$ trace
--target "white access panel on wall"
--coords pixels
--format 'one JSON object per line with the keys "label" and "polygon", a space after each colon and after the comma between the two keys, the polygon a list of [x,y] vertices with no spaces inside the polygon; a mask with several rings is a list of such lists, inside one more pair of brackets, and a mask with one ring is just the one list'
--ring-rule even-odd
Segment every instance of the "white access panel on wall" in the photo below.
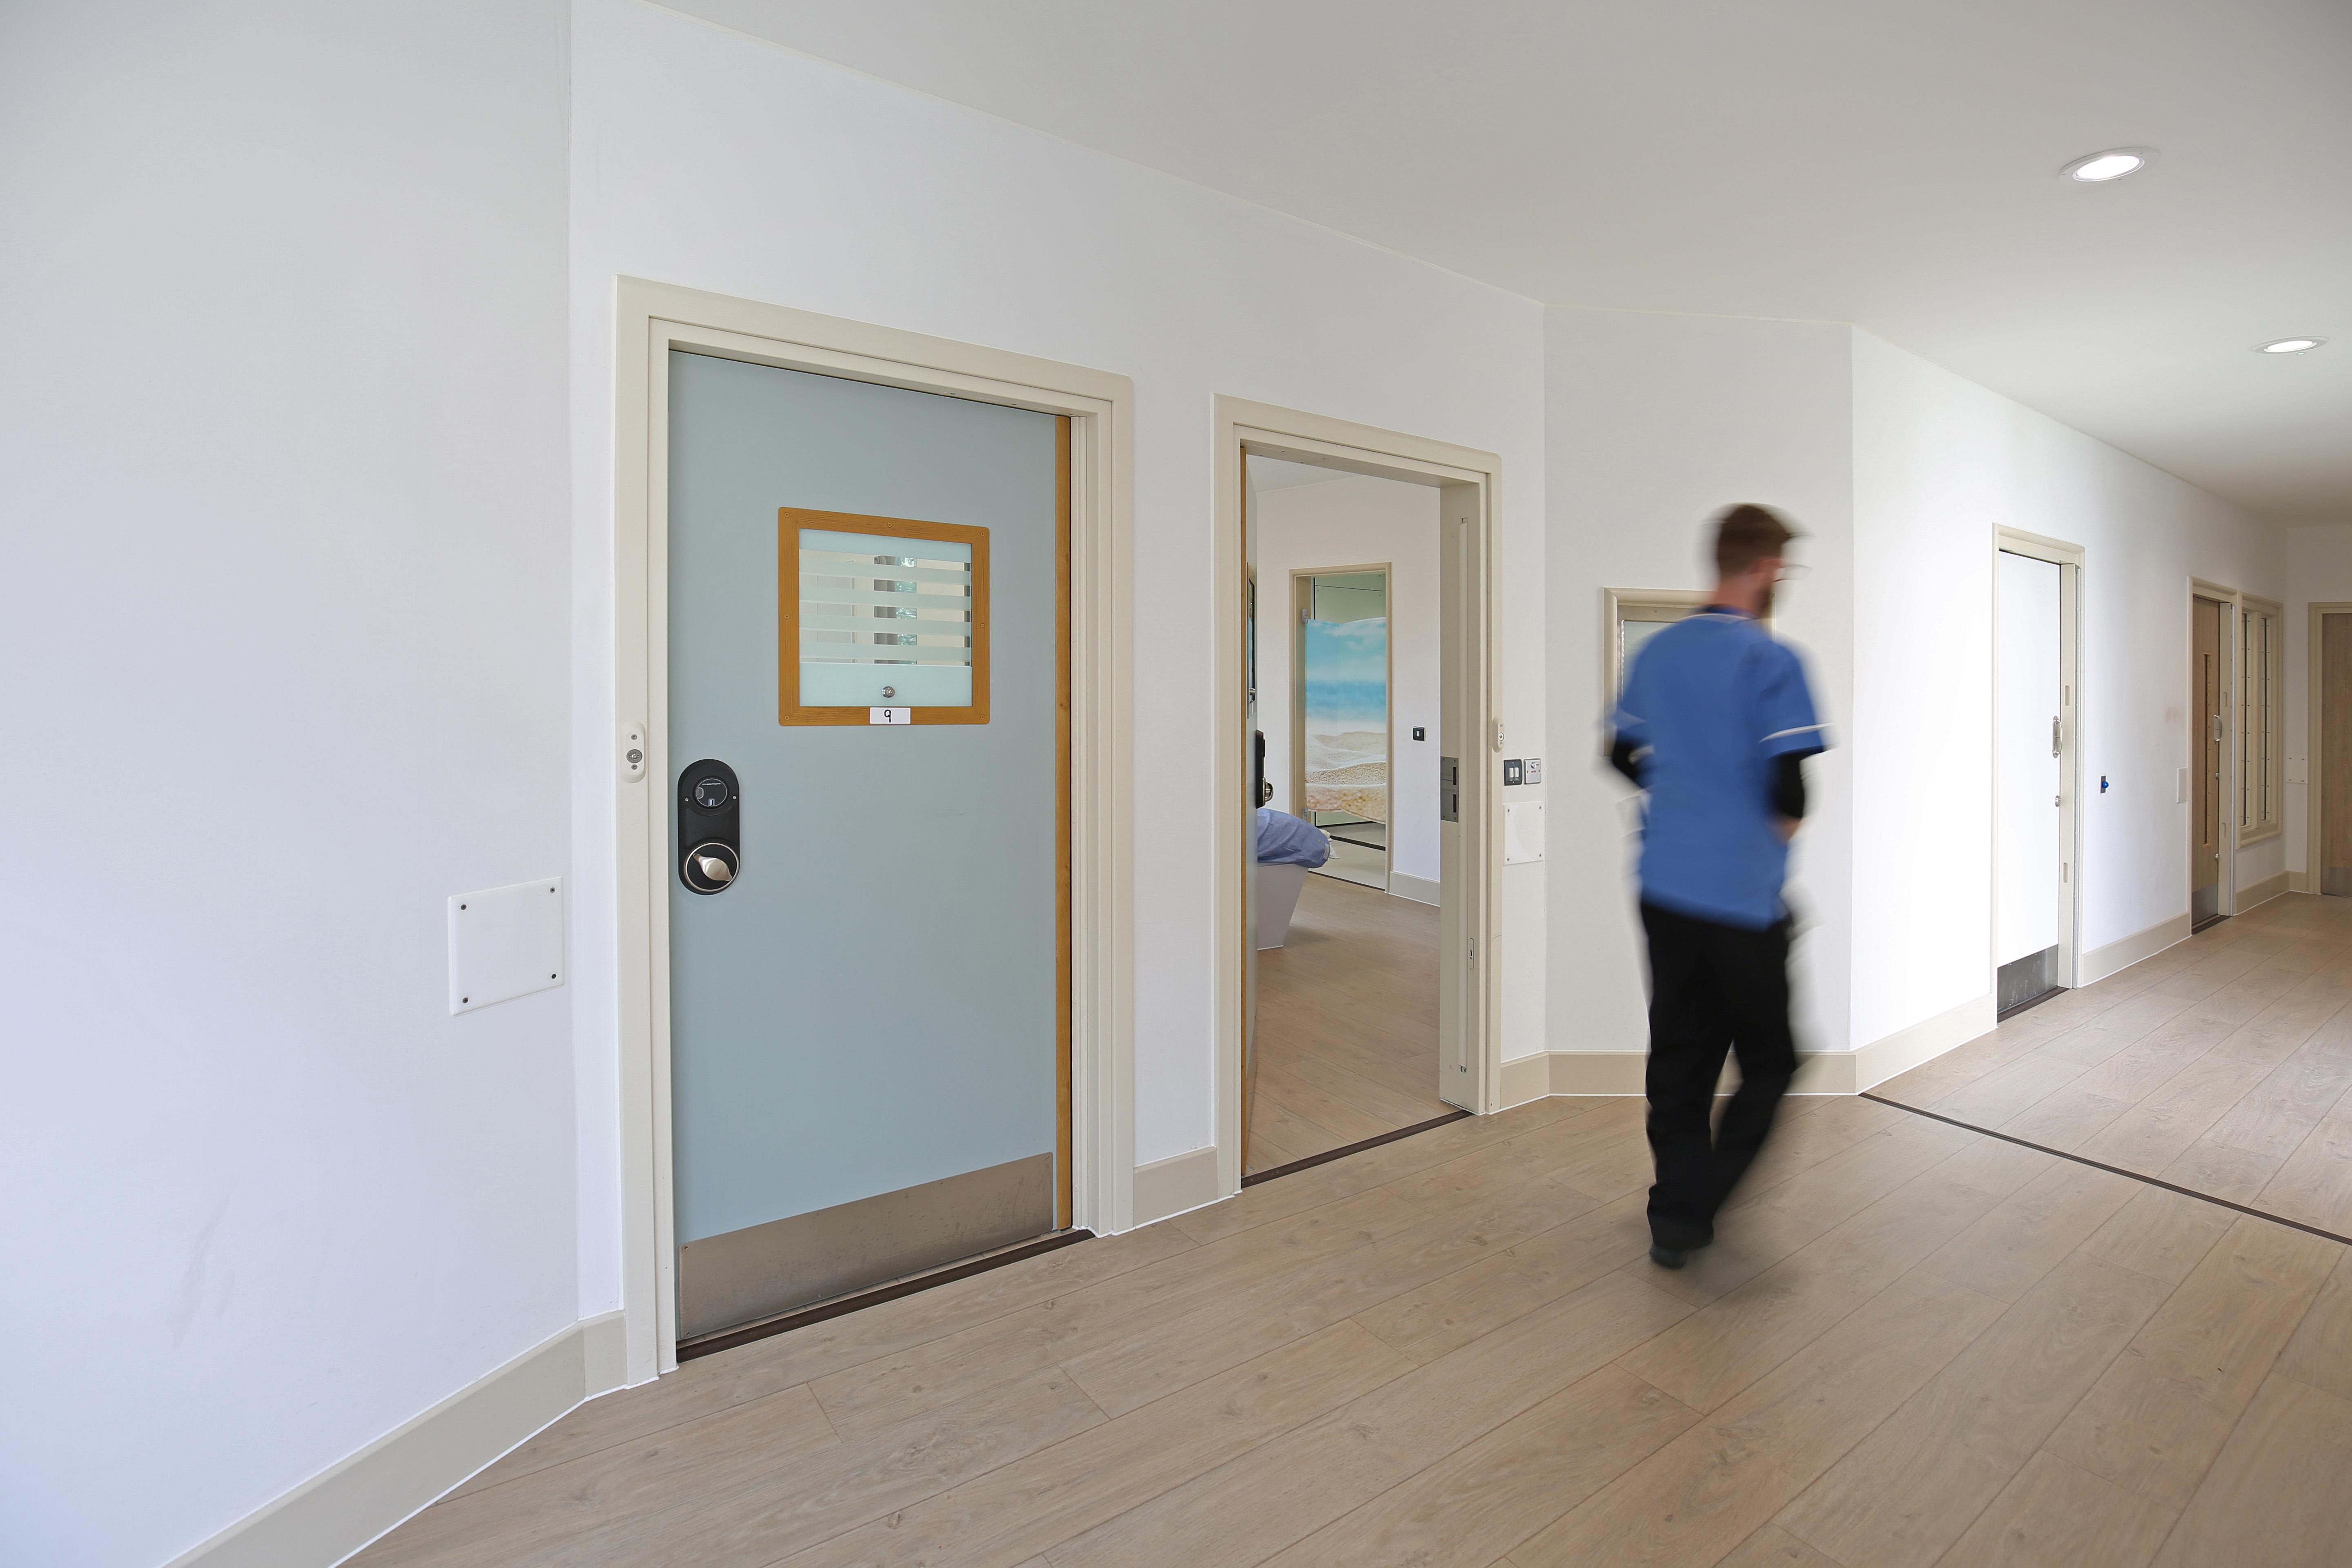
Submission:
{"label": "white access panel on wall", "polygon": [[1504,808],[1504,860],[1507,865],[1538,861],[1544,858],[1544,804],[1540,802],[1507,803]]}
{"label": "white access panel on wall", "polygon": [[452,1014],[476,1009],[562,984],[564,937],[562,879],[552,878],[450,897],[447,902],[449,1006]]}

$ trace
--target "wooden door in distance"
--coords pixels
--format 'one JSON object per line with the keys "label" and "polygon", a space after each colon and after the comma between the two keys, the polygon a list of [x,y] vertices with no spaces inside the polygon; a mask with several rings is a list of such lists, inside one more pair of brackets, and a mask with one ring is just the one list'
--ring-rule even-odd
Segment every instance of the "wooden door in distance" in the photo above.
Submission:
{"label": "wooden door in distance", "polygon": [[2193,688],[2189,710],[2194,732],[2191,773],[2192,824],[2189,873],[2192,924],[2201,924],[2220,914],[2222,742],[2221,604],[2197,597],[2193,605]]}
{"label": "wooden door in distance", "polygon": [[2352,614],[2331,614],[2321,616],[2321,734],[2318,758],[2320,803],[2319,892],[2336,897],[2352,897]]}

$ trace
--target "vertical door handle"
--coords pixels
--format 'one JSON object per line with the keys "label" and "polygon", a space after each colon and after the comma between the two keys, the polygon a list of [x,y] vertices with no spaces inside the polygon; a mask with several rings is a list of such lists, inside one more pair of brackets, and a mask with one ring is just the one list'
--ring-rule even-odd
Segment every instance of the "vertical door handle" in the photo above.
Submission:
{"label": "vertical door handle", "polygon": [[2052,754],[2054,758],[2062,755],[2062,739],[2063,731],[2061,717],[2053,715],[2052,722]]}

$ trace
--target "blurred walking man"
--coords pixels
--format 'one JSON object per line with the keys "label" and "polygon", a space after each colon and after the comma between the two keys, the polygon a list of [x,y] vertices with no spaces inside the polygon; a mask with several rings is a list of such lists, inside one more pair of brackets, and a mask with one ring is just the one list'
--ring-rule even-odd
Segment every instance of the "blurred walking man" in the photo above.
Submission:
{"label": "blurred walking man", "polygon": [[[1709,605],[1653,636],[1635,659],[1611,721],[1610,763],[1648,795],[1638,879],[1651,973],[1648,1133],[1656,1172],[1648,1206],[1654,1262],[1675,1269],[1713,1239],[1715,1216],[1763,1145],[1796,1066],[1786,968],[1791,924],[1782,896],[1789,845],[1806,810],[1801,762],[1827,745],[1798,655],[1763,630],[1792,531],[1769,509],[1742,504],[1717,519],[1715,555],[1718,582]],[[1727,1050],[1737,1054],[1740,1087],[1712,1127],[1715,1092]]]}

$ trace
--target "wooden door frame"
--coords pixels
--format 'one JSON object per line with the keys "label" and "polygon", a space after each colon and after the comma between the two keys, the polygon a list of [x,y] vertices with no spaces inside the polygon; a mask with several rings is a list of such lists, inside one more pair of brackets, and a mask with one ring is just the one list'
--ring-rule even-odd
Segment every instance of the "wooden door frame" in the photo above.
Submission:
{"label": "wooden door frame", "polygon": [[[1384,578],[1384,613],[1392,635],[1393,563],[1375,563],[1350,566],[1289,570],[1291,624],[1289,627],[1287,683],[1290,711],[1289,759],[1293,805],[1303,817],[1305,805],[1303,622],[1300,581],[1317,576],[1380,572]],[[1389,769],[1388,784],[1391,820],[1386,826],[1388,842],[1383,851],[1383,891],[1387,891],[1393,874],[1395,778],[1393,635],[1384,640],[1386,694],[1385,744]]]}
{"label": "wooden door frame", "polygon": [[[2060,593],[2062,708],[2060,772],[2062,871],[2059,974],[2063,984],[2071,989],[2082,984],[2081,917],[2084,883],[2081,717],[2087,710],[2082,681],[2084,578],[2088,554],[2082,545],[2000,526],[1995,530],[1995,552],[2015,553],[2057,565],[2061,572]],[[1998,789],[1999,601],[1997,560],[1994,581],[1991,681],[1994,698],[1987,778]],[[1990,920],[1986,930],[1988,992],[1998,991],[1996,933]],[[2000,862],[1997,842],[1990,861],[1996,878]],[[1989,908],[1998,910],[1998,888],[1994,888]]]}
{"label": "wooden door frame", "polygon": [[1213,1131],[1219,1194],[1238,1192],[1242,1176],[1246,974],[1254,940],[1246,929],[1246,888],[1254,868],[1255,801],[1239,810],[1250,777],[1243,621],[1245,567],[1244,453],[1433,487],[1440,497],[1441,752],[1461,760],[1459,828],[1441,854],[1441,1016],[1461,1048],[1454,1073],[1463,1085],[1440,1098],[1481,1115],[1501,1109],[1501,1005],[1494,942],[1501,850],[1494,692],[1492,562],[1501,464],[1494,453],[1218,394],[1213,405],[1214,481],[1212,777],[1217,781],[1213,826],[1212,981],[1215,1024]]}
{"label": "wooden door frame", "polygon": [[[2325,616],[2335,614],[2352,615],[2352,601],[2309,602],[2306,606],[2306,731],[2304,746],[2305,864],[2299,890],[2319,895],[2323,885],[2324,780],[2321,773],[2325,675],[2322,641]],[[2290,887],[2295,885],[2290,868]]]}
{"label": "wooden door frame", "polygon": [[[1034,410],[1066,417],[1069,432],[1069,769],[1068,1127],[1071,1224],[1103,1233],[1131,1224],[1133,1179],[1133,928],[1131,564],[1133,384],[1125,375],[634,278],[616,279],[613,702],[609,714],[617,773],[613,807],[623,1297],[628,1384],[641,1383],[677,1364],[669,1094],[667,639],[667,350],[674,348]],[[631,745],[646,753],[635,767],[621,755]]]}
{"label": "wooden door frame", "polygon": [[[2238,890],[2236,885],[2237,832],[2228,793],[2231,781],[2242,778],[2240,705],[2238,701],[2238,647],[2243,594],[2238,589],[2191,576],[2187,597],[2187,646],[2184,661],[2189,685],[2195,685],[2195,601],[2203,599],[2220,604],[2225,610],[2217,647],[2222,730],[2219,789],[2223,792],[2218,804],[2221,815],[2218,914],[2227,917],[2238,913]],[[2201,765],[2201,754],[2192,749],[2191,770]],[[2193,893],[2189,903],[2189,921],[2194,924]],[[2192,786],[2190,803],[2193,816],[2194,791]]]}

